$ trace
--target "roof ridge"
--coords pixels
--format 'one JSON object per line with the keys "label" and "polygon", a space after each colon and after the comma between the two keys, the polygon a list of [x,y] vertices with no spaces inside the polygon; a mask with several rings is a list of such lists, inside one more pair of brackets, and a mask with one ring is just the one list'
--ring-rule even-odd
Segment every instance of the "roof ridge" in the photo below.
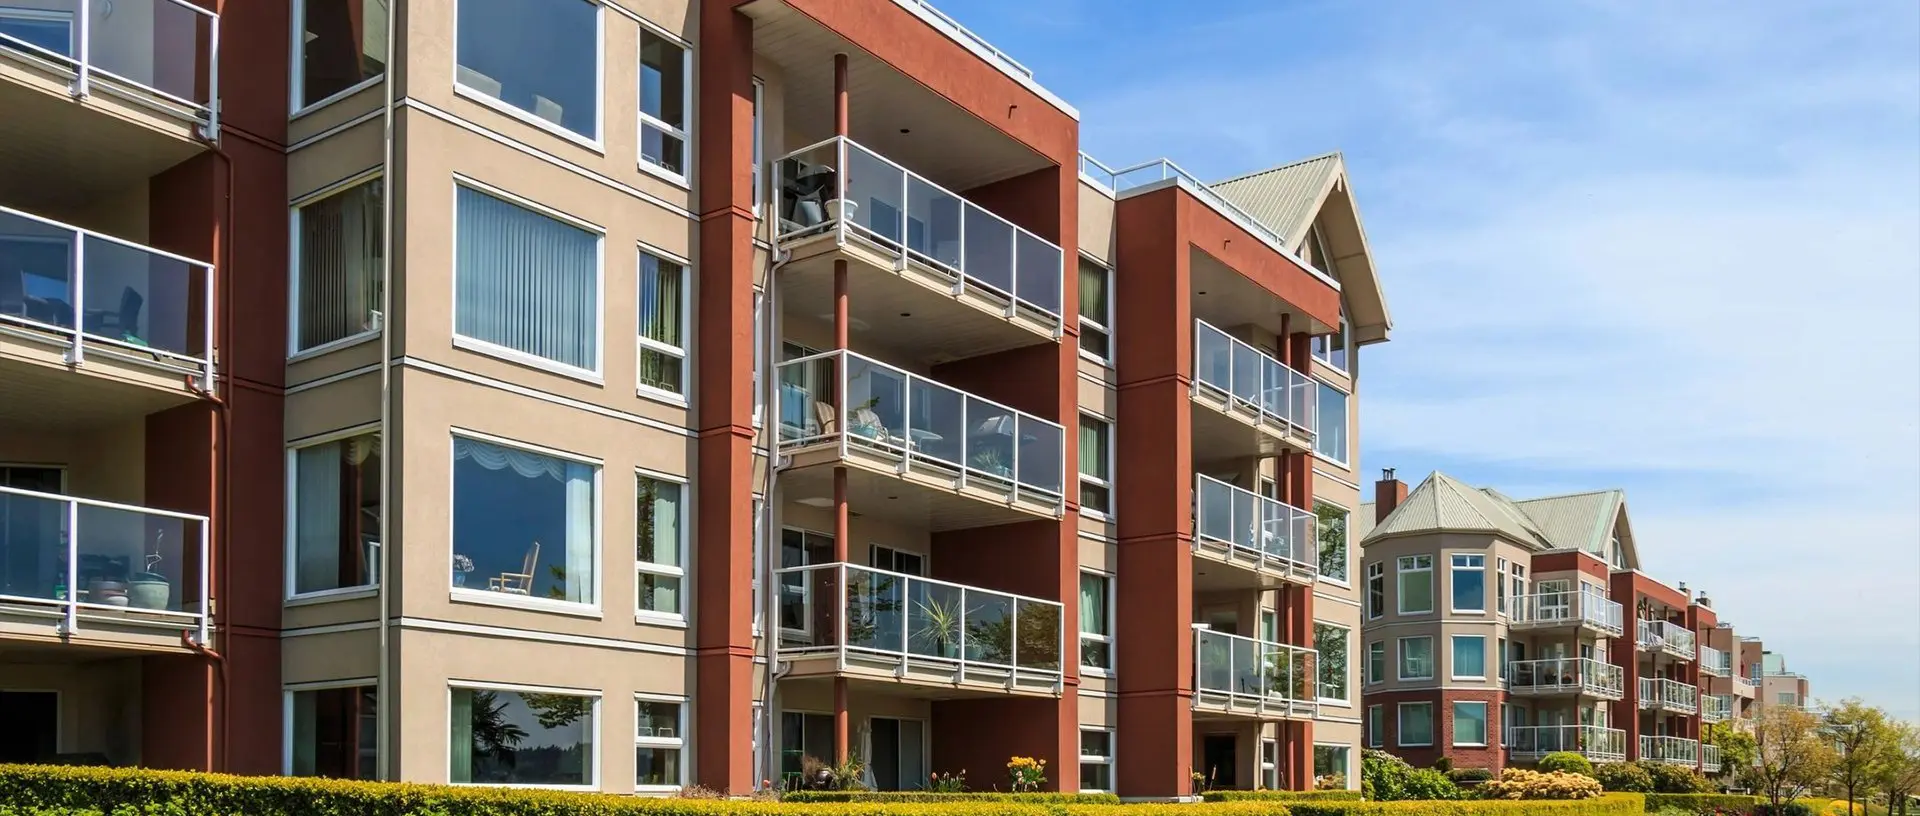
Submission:
{"label": "roof ridge", "polygon": [[1624,493],[1622,488],[1602,488],[1599,489],[1560,494],[1554,494],[1526,499],[1514,499],[1518,503],[1523,503],[1546,500],[1572,498],[1611,493]]}
{"label": "roof ridge", "polygon": [[1208,183],[1211,186],[1218,186],[1284,170],[1328,158],[1343,158],[1343,151],[1336,149],[1312,156],[1283,164],[1247,172],[1228,178]]}

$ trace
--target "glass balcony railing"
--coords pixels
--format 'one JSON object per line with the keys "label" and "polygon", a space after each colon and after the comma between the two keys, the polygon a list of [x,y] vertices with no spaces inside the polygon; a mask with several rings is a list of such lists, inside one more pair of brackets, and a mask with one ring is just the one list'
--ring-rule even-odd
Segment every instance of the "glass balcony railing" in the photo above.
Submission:
{"label": "glass balcony railing", "polygon": [[775,180],[780,218],[777,242],[788,243],[842,229],[901,258],[921,263],[950,277],[959,286],[980,290],[1007,304],[1010,313],[1019,307],[1059,322],[1062,312],[1063,253],[1060,247],[848,139],[835,137],[789,154],[778,161]]}
{"label": "glass balcony railing", "polygon": [[1195,629],[1195,692],[1202,700],[1223,698],[1228,705],[1312,715],[1317,709],[1317,650],[1204,629]]}
{"label": "glass balcony railing", "polygon": [[1700,716],[1704,722],[1710,723],[1726,721],[1732,717],[1733,705],[1733,699],[1731,695],[1701,695],[1701,701]]}
{"label": "glass balcony railing", "polygon": [[788,449],[827,443],[840,443],[843,452],[855,448],[899,460],[909,467],[929,467],[957,477],[962,484],[985,484],[1049,500],[1061,499],[1064,467],[1063,426],[851,352],[832,351],[791,360],[778,366],[781,448]]}
{"label": "glass balcony railing", "polygon": [[1622,605],[1597,592],[1586,590],[1543,593],[1519,596],[1514,601],[1512,620],[1515,627],[1541,627],[1587,625],[1616,636],[1624,634]]}
{"label": "glass balcony railing", "polygon": [[81,362],[89,349],[105,349],[182,369],[208,379],[211,373],[212,321],[211,265],[0,206],[0,324],[40,330],[66,347],[69,361]]}
{"label": "glass balcony railing", "polygon": [[1684,683],[1664,678],[1640,678],[1639,683],[1640,709],[1658,709],[1687,714],[1697,713],[1699,709],[1699,693],[1697,687]]}
{"label": "glass balcony railing", "polygon": [[1643,620],[1637,622],[1637,642],[1642,649],[1660,650],[1678,658],[1690,660],[1696,658],[1696,635],[1686,628],[1664,620]]}
{"label": "glass balcony railing", "polygon": [[926,668],[955,671],[957,679],[971,673],[986,681],[994,677],[1026,676],[1060,682],[1066,638],[1062,603],[843,563],[833,563],[778,569],[780,650],[783,660],[815,654],[844,653],[893,663],[904,669]]}
{"label": "glass balcony railing", "polygon": [[1717,677],[1728,677],[1732,670],[1730,655],[1726,652],[1700,643],[1697,653],[1698,663],[1701,673]]}
{"label": "glass balcony railing", "polygon": [[85,97],[99,87],[200,121],[211,134],[217,126],[219,18],[215,13],[183,0],[36,0],[27,8],[16,7],[0,17],[0,48],[48,62],[73,75],[73,93]]}
{"label": "glass balcony railing", "polygon": [[1507,745],[1514,759],[1537,759],[1549,753],[1562,752],[1576,753],[1593,760],[1621,761],[1626,758],[1627,736],[1625,730],[1586,725],[1544,725],[1540,726],[1514,726],[1507,729]]}
{"label": "glass balcony railing", "polygon": [[1721,747],[1717,745],[1707,744],[1700,744],[1701,768],[1704,773],[1711,774],[1719,772],[1722,767]]}
{"label": "glass balcony railing", "polygon": [[1517,694],[1584,694],[1616,700],[1624,695],[1624,674],[1621,667],[1590,658],[1550,658],[1509,662],[1507,666],[1507,681],[1510,692]]}
{"label": "glass balcony railing", "polygon": [[[206,640],[208,525],[206,517],[0,486],[0,605],[40,606],[59,610],[64,616],[63,631],[70,634],[88,626],[97,618],[110,618],[117,623],[175,629],[197,627],[203,644]],[[193,598],[186,594],[190,583],[199,587]]]}
{"label": "glass balcony railing", "polygon": [[1313,514],[1204,475],[1197,474],[1195,489],[1195,537],[1202,544],[1213,544],[1228,548],[1228,559],[1246,558],[1259,564],[1312,580],[1318,571],[1317,517]]}
{"label": "glass balcony railing", "polygon": [[1670,736],[1641,735],[1640,740],[1640,760],[1691,766],[1698,764],[1700,744],[1694,740]]}
{"label": "glass balcony railing", "polygon": [[1230,400],[1234,407],[1253,412],[1258,423],[1277,425],[1284,433],[1290,425],[1292,434],[1312,435],[1318,396],[1317,381],[1283,364],[1252,346],[1202,321],[1195,321],[1195,381],[1198,386]]}

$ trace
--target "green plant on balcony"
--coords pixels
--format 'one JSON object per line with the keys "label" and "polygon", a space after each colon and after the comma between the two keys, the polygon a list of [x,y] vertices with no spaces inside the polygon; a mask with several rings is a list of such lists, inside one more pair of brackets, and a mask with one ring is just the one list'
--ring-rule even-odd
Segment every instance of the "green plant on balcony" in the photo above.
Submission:
{"label": "green plant on balcony", "polygon": [[1000,451],[994,448],[984,448],[974,452],[971,456],[969,462],[971,469],[991,474],[1003,478],[1012,478],[1012,473]]}
{"label": "green plant on balcony", "polygon": [[946,604],[935,597],[915,602],[920,625],[913,634],[915,638],[932,646],[938,656],[950,659],[959,659],[962,634],[962,613],[958,599]]}

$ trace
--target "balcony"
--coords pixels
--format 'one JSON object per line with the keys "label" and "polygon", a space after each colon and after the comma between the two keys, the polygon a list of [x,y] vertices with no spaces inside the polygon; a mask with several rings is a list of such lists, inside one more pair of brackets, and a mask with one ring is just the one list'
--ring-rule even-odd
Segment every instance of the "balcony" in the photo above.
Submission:
{"label": "balcony", "polygon": [[1576,695],[1616,701],[1624,696],[1624,675],[1621,667],[1590,658],[1553,658],[1509,662],[1507,666],[1507,684],[1510,693],[1516,696],[1543,696]]}
{"label": "balcony", "polygon": [[1625,730],[1586,725],[1548,725],[1544,726],[1515,726],[1507,729],[1507,743],[1512,759],[1518,761],[1537,760],[1552,752],[1575,752],[1593,761],[1625,761],[1627,754],[1627,736]]}
{"label": "balcony", "polygon": [[1697,658],[1699,669],[1702,674],[1717,677],[1728,677],[1732,672],[1731,659],[1728,653],[1700,643],[1697,652]]}
{"label": "balcony", "polygon": [[935,363],[1058,340],[1062,332],[1063,253],[1061,248],[849,139],[836,137],[789,154],[776,163],[776,210],[780,215],[775,244],[793,254],[782,270],[782,297],[791,309],[808,316],[834,313],[834,264],[843,260],[849,264],[849,316],[856,327],[886,339],[889,347]]}
{"label": "balcony", "polygon": [[27,399],[0,400],[0,424],[83,426],[115,417],[143,415],[197,399],[212,377],[211,265],[0,206],[0,373],[1,393],[28,395]]}
{"label": "balcony", "polygon": [[1194,551],[1197,556],[1238,568],[1231,570],[1209,570],[1204,578],[1196,573],[1196,589],[1206,591],[1233,589],[1272,589],[1286,581],[1309,586],[1318,574],[1317,518],[1314,514],[1204,475],[1196,474]]}
{"label": "balcony", "polygon": [[1682,660],[1693,660],[1696,656],[1696,635],[1684,627],[1662,620],[1657,621],[1637,620],[1637,644],[1641,650],[1661,652]]}
{"label": "balcony", "polygon": [[1306,719],[1317,715],[1316,671],[1318,655],[1315,650],[1196,627],[1194,650],[1195,684],[1193,706],[1196,718]]}
{"label": "balcony", "polygon": [[1736,673],[1732,675],[1732,688],[1735,695],[1750,699],[1756,696],[1756,684],[1752,679]]}
{"label": "balcony", "polygon": [[1639,682],[1639,709],[1651,710],[1684,715],[1693,715],[1699,712],[1699,693],[1697,687],[1665,678],[1641,678]]}
{"label": "balcony", "polygon": [[0,157],[9,172],[0,173],[0,198],[76,204],[118,191],[205,150],[204,137],[217,131],[217,55],[219,19],[213,13],[181,0],[37,0],[13,6],[0,21],[0,111]]}
{"label": "balcony", "polygon": [[1699,752],[1700,746],[1697,741],[1678,737],[1644,735],[1640,737],[1639,755],[1638,759],[1685,766],[1697,766],[1699,762]]}
{"label": "balcony", "polygon": [[1701,769],[1704,774],[1717,774],[1722,769],[1721,746],[1703,743],[1700,747],[1701,757]]}
{"label": "balcony", "polygon": [[1064,431],[1060,425],[851,352],[833,351],[792,360],[779,366],[780,454],[792,457],[783,473],[783,486],[803,501],[832,496],[832,466],[847,467],[850,499],[860,512],[941,531],[1058,517],[1063,513]]}
{"label": "balcony", "polygon": [[206,517],[0,486],[0,638],[143,649],[178,650],[183,629],[196,633],[200,643],[206,643],[208,525]]}
{"label": "balcony", "polygon": [[1193,459],[1204,462],[1273,455],[1290,450],[1309,452],[1312,448],[1318,389],[1316,381],[1204,321],[1195,321],[1193,402],[1209,410],[1192,412]]}
{"label": "balcony", "polygon": [[842,563],[778,569],[780,642],[778,658],[792,664],[791,677],[838,676],[885,686],[890,692],[950,697],[960,694],[1010,694],[1057,696],[1062,692],[1062,655],[1067,653],[1062,603]]}
{"label": "balcony", "polygon": [[1537,630],[1584,629],[1603,636],[1618,637],[1624,634],[1622,605],[1597,592],[1582,590],[1525,595],[1515,598],[1511,623],[1512,628]]}
{"label": "balcony", "polygon": [[1708,723],[1722,722],[1731,718],[1733,710],[1733,699],[1731,695],[1702,695],[1700,715],[1703,722]]}

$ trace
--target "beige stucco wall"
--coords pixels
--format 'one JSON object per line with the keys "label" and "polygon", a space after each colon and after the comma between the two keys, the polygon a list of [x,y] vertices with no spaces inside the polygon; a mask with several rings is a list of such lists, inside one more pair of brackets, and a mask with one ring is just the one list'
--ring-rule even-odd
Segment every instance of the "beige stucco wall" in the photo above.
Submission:
{"label": "beige stucco wall", "polygon": [[57,750],[63,753],[103,753],[116,763],[137,764],[141,743],[141,660],[138,656],[83,662],[8,663],[0,680],[0,691],[54,691],[59,697]]}
{"label": "beige stucco wall", "polygon": [[66,433],[0,428],[0,465],[18,465],[62,467],[65,471],[65,490],[68,495],[136,505],[143,503],[145,474],[145,417],[136,417],[119,423],[91,430]]}

